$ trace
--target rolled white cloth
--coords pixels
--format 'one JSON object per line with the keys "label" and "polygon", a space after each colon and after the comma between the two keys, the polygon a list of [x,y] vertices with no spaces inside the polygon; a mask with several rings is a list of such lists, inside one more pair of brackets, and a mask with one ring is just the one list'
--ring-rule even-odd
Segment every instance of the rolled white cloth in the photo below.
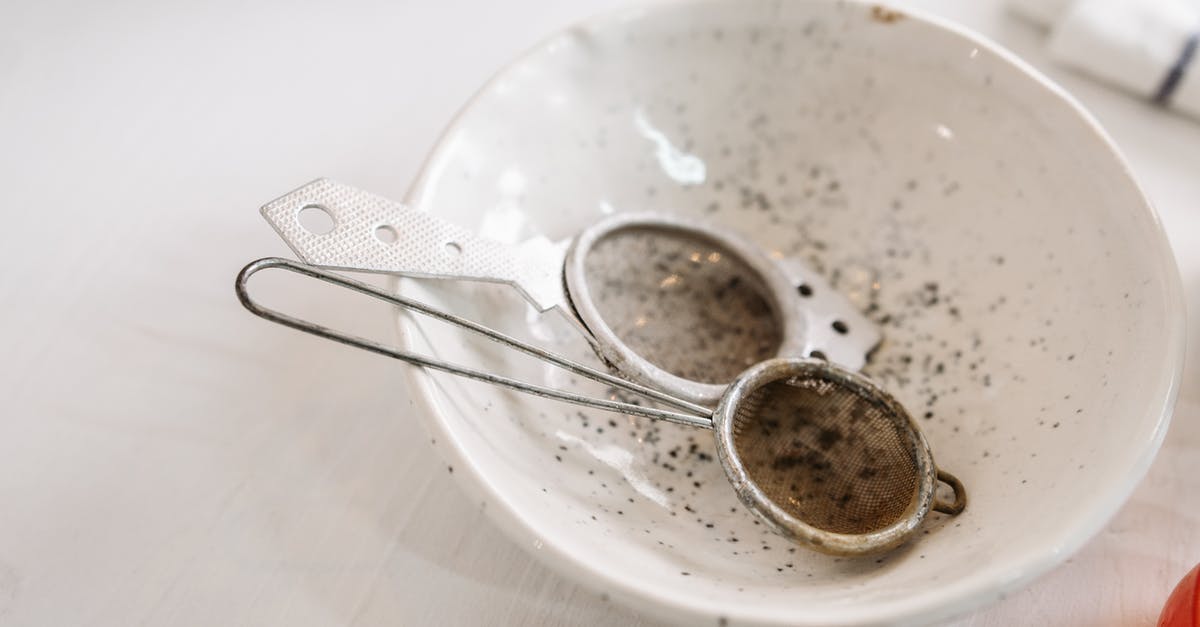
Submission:
{"label": "rolled white cloth", "polygon": [[1200,36],[1200,0],[1008,0],[1012,11],[1050,27],[1048,49],[1052,59],[1094,77],[1193,116],[1200,118],[1200,53],[1197,49]]}

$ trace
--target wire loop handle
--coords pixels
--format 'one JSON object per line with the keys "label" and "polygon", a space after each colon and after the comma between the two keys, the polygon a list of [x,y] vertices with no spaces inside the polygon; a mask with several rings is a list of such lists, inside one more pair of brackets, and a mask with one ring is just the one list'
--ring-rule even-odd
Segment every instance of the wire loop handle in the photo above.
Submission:
{"label": "wire loop handle", "polygon": [[[690,426],[712,429],[712,410],[558,356],[493,329],[397,294],[392,294],[356,280],[309,265],[278,257],[270,257],[251,262],[240,271],[235,282],[235,290],[242,305],[253,314],[265,319],[306,333],[417,365],[497,385],[528,394],[554,399],[577,405],[667,421]],[[357,336],[347,334],[262,306],[249,295],[247,284],[251,276],[260,271],[274,267],[329,283],[464,328],[573,373],[671,406],[688,413],[641,406],[633,403],[588,397],[461,366],[429,357],[401,350]]]}

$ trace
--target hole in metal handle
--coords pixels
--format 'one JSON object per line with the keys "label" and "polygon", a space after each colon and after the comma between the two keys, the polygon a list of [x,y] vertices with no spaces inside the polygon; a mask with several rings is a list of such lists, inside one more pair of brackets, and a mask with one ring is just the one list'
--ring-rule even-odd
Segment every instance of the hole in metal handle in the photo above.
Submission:
{"label": "hole in metal handle", "polygon": [[933,506],[933,510],[950,515],[956,515],[960,513],[965,509],[967,501],[966,491],[961,481],[953,475],[938,468],[937,473],[937,479],[951,488],[954,493],[954,501],[951,503],[947,503],[939,499],[935,499]]}
{"label": "hole in metal handle", "polygon": [[386,244],[393,244],[397,242],[399,238],[399,235],[396,229],[390,225],[384,224],[376,227],[374,231],[374,235],[379,242]]}
{"label": "hole in metal handle", "polygon": [[325,207],[318,204],[314,204],[310,203],[303,206],[298,211],[296,216],[299,223],[305,230],[314,235],[324,235],[333,231],[336,225],[336,221],[330,211]]}

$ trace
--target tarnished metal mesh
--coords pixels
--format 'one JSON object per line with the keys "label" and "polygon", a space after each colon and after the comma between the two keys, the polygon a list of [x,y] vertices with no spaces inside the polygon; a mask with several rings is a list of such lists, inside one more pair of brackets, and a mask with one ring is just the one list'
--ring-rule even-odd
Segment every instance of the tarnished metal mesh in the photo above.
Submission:
{"label": "tarnished metal mesh", "polygon": [[733,423],[733,446],[748,475],[766,497],[800,521],[831,533],[860,534],[881,530],[907,515],[917,496],[920,481],[918,459],[907,417],[896,414],[865,390],[813,374],[772,381],[752,392],[738,408]]}
{"label": "tarnished metal mesh", "polygon": [[751,365],[775,356],[783,339],[783,324],[771,306],[768,287],[758,273],[734,253],[714,241],[675,230],[642,227],[617,230],[595,243],[584,262],[592,299],[606,324],[631,350],[653,364],[677,376],[704,383],[726,384]]}

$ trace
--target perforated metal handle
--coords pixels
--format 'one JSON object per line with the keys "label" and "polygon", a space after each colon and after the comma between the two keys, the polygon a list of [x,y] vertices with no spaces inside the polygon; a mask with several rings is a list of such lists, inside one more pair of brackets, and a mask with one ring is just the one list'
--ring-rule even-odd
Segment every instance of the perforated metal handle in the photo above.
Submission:
{"label": "perforated metal handle", "polygon": [[[535,238],[518,245],[510,245],[477,237],[463,228],[388,199],[326,179],[318,179],[262,206],[261,213],[303,261],[317,266],[424,277],[502,282],[514,285],[541,311],[566,304],[561,275],[566,242],[555,243],[543,238]],[[300,223],[300,212],[312,207],[327,213],[333,220],[332,230],[317,234]]]}
{"label": "perforated metal handle", "polygon": [[779,260],[780,265],[800,294],[807,323],[804,355],[822,357],[851,370],[859,370],[865,365],[868,355],[882,340],[882,335],[877,325],[861,313],[849,300],[800,260],[795,258],[784,258]]}

